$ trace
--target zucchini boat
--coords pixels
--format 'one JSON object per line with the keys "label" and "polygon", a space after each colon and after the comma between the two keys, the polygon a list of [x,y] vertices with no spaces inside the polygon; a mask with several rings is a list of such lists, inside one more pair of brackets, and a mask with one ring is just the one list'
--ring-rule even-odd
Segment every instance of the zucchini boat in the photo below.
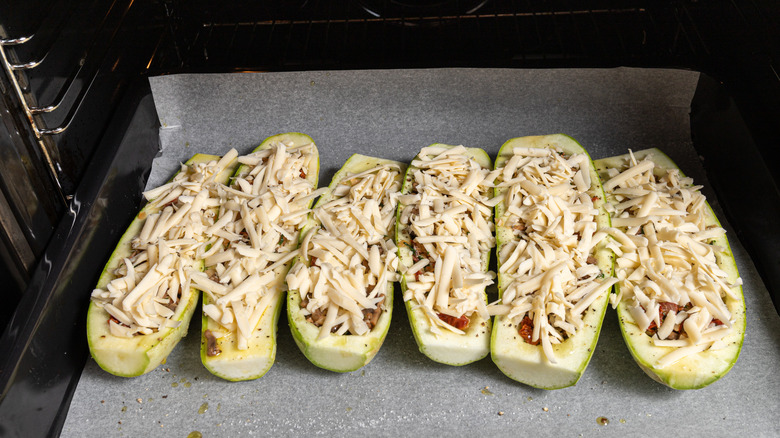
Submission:
{"label": "zucchini boat", "polygon": [[206,268],[205,273],[193,276],[192,281],[203,293],[201,352],[202,363],[211,373],[226,380],[235,381],[256,379],[264,375],[274,363],[276,351],[276,330],[285,288],[284,278],[295,256],[300,230],[305,226],[312,201],[319,194],[316,190],[320,163],[317,148],[310,136],[297,133],[288,133],[269,137],[249,155],[237,158],[240,164],[230,186],[221,187],[220,212],[218,222],[205,231],[211,248],[202,254]]}
{"label": "zucchini boat", "polygon": [[633,357],[642,370],[656,381],[675,389],[697,389],[707,386],[727,373],[737,360],[742,346],[746,324],[744,299],[738,271],[725,234],[708,203],[690,178],[686,177],[671,159],[656,148],[599,160],[595,164],[602,178],[611,208],[613,228],[608,230],[616,242],[610,245],[617,255],[616,273],[619,280],[612,303],[617,309],[622,335]]}
{"label": "zucchini boat", "polygon": [[412,162],[405,175],[397,213],[396,234],[403,297],[412,329],[420,351],[434,361],[451,365],[464,365],[486,357],[489,352],[490,317],[488,313],[485,287],[493,283],[492,274],[487,271],[490,252],[494,244],[492,216],[491,190],[495,172],[490,172],[491,160],[482,149],[435,144],[422,149]]}
{"label": "zucchini boat", "polygon": [[610,226],[608,213],[604,210],[604,195],[598,175],[587,152],[571,137],[558,134],[510,139],[504,144],[497,155],[495,167],[499,172],[494,193],[501,201],[495,207],[499,302],[491,306],[491,314],[496,314],[491,340],[491,357],[501,371],[512,379],[541,389],[558,389],[576,384],[587,366],[597,343],[608,301],[609,291],[616,280],[612,278],[613,255],[605,246],[605,233],[598,230]]}
{"label": "zucchini boat", "polygon": [[92,294],[87,319],[87,337],[91,355],[100,367],[112,374],[127,377],[137,376],[149,372],[162,362],[186,333],[199,297],[189,280],[190,270],[202,270],[202,262],[195,255],[204,242],[198,231],[213,224],[213,215],[207,211],[212,207],[208,200],[217,182],[226,182],[232,171],[237,152],[233,150],[222,158],[200,154],[194,156],[169,183],[144,193],[145,197],[151,200],[139,213],[125,232],[107,263]]}
{"label": "zucchini boat", "polygon": [[406,165],[398,162],[355,154],[349,158],[342,168],[335,174],[327,191],[317,202],[300,247],[300,254],[286,278],[288,286],[287,310],[288,320],[295,342],[306,357],[316,366],[336,372],[354,371],[368,364],[381,347],[390,325],[393,306],[393,283],[396,279],[397,259],[393,238],[395,222],[395,211],[402,178]]}

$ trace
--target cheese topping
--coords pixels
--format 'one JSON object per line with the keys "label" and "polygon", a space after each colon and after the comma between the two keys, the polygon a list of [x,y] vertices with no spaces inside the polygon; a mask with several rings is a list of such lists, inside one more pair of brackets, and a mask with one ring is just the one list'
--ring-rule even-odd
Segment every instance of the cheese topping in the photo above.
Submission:
{"label": "cheese topping", "polygon": [[640,330],[646,332],[656,346],[676,347],[658,360],[654,367],[660,369],[690,355],[710,349],[723,347],[722,339],[733,331],[734,318],[723,300],[737,297],[732,289],[741,285],[741,278],[729,283],[728,274],[718,266],[718,258],[725,250],[717,241],[725,235],[725,230],[707,222],[709,217],[704,195],[699,192],[701,186],[694,186],[691,178],[681,177],[678,169],[662,171],[649,159],[639,162],[630,153],[630,159],[619,168],[608,168],[610,180],[604,185],[612,191],[614,229],[606,230],[618,242],[612,246],[618,256],[616,274],[619,280],[619,294],[611,297],[613,307],[622,301]]}
{"label": "cheese topping", "polygon": [[239,158],[239,163],[244,165],[229,186],[221,185],[218,189],[220,204],[218,221],[206,231],[207,244],[198,255],[204,260],[207,268],[206,273],[194,273],[191,281],[208,296],[209,302],[202,307],[204,313],[221,328],[210,332],[214,337],[235,336],[237,350],[248,350],[252,334],[266,310],[284,291],[284,276],[292,260],[298,253],[296,249],[299,233],[306,223],[310,201],[320,194],[306,176],[315,157],[313,144],[295,145],[278,142],[267,148]]}
{"label": "cheese topping", "polygon": [[348,174],[334,188],[330,200],[313,211],[320,224],[307,232],[301,245],[300,258],[287,275],[286,280],[290,290],[297,290],[301,298],[301,311],[309,322],[320,327],[319,340],[332,334],[341,335],[347,334],[364,335],[373,329],[383,311],[388,282],[396,281],[397,258],[395,245],[390,237],[393,233],[401,170],[397,165],[384,164],[354,175]]}
{"label": "cheese topping", "polygon": [[192,294],[190,273],[200,266],[200,252],[209,244],[204,237],[204,231],[213,225],[216,213],[210,200],[216,197],[216,177],[236,158],[237,152],[233,149],[220,160],[181,166],[181,171],[168,183],[143,194],[151,202],[138,216],[146,216],[140,232],[131,242],[132,253],[127,257],[123,258],[120,265],[111,272],[115,278],[108,283],[105,289],[94,289],[91,300],[110,314],[109,327],[111,335],[122,337],[151,334],[163,328],[179,326],[177,319]]}
{"label": "cheese topping", "polygon": [[490,306],[491,314],[506,315],[517,328],[525,342],[535,345],[541,344],[544,356],[552,363],[557,363],[552,346],[563,342],[584,327],[583,317],[590,307],[616,280],[612,278],[605,279],[594,256],[594,248],[607,234],[598,231],[597,217],[599,213],[593,201],[602,194],[591,189],[590,161],[586,154],[576,154],[566,158],[561,151],[548,148],[516,148],[501,171],[499,187],[503,189],[504,213],[497,219],[497,226],[511,232],[512,238],[502,244],[498,254],[500,283],[504,287],[500,304]]}
{"label": "cheese topping", "polygon": [[491,172],[466,155],[467,150],[462,146],[451,148],[433,146],[422,149],[417,159],[410,163],[416,168],[411,172],[412,192],[401,197],[403,207],[400,213],[400,223],[404,230],[403,243],[411,254],[412,264],[401,268],[406,282],[405,301],[413,300],[414,304],[423,310],[429,321],[431,332],[438,334],[445,330],[462,335],[475,312],[485,319],[489,318],[484,291],[485,287],[493,283],[494,274],[487,271],[487,255],[496,242],[492,234],[491,208],[498,201],[489,198],[497,172]]}

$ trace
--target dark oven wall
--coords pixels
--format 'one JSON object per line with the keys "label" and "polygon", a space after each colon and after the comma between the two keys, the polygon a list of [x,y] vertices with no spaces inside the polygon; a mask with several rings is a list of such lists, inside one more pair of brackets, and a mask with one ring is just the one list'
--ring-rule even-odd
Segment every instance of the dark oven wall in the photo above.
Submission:
{"label": "dark oven wall", "polygon": [[57,225],[70,205],[80,183],[89,179],[88,168],[97,147],[129,84],[142,77],[168,29],[164,4],[160,2],[77,0],[0,0],[0,91],[2,95],[0,101],[0,194],[0,278],[5,286],[0,295],[6,305],[0,315],[0,328],[4,326],[31,280],[33,269],[41,258]]}

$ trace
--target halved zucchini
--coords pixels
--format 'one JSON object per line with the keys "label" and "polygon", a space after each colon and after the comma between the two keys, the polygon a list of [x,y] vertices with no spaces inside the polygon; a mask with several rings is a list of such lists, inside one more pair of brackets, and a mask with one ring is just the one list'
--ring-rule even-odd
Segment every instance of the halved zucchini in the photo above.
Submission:
{"label": "halved zucchini", "polygon": [[[489,352],[490,317],[487,311],[485,287],[493,282],[487,271],[490,251],[495,241],[492,234],[492,206],[489,202],[491,191],[492,175],[489,170],[491,161],[486,152],[477,148],[434,144],[421,150],[407,170],[404,180],[396,224],[396,235],[402,291],[410,323],[420,351],[434,361],[451,365],[465,365],[484,358]],[[429,161],[439,159],[446,161],[454,158],[453,165],[442,172],[431,170]],[[449,299],[462,300],[460,307],[450,305]]]}
{"label": "halved zucchini", "polygon": [[[87,319],[87,337],[91,355],[99,366],[111,374],[127,377],[137,376],[148,372],[157,367],[168,355],[186,333],[198,300],[197,290],[193,288],[182,289],[178,304],[173,315],[167,319],[172,322],[150,333],[121,336],[113,334],[110,326],[113,317],[116,331],[130,330],[130,326],[125,325],[115,318],[105,309],[103,304],[110,304],[119,310],[121,319],[127,310],[123,308],[120,295],[103,289],[123,281],[117,274],[118,269],[126,269],[125,259],[133,258],[135,250],[132,246],[132,241],[144,232],[144,226],[150,217],[161,218],[153,215],[160,213],[164,206],[158,203],[166,200],[160,199],[161,193],[142,209],[125,232],[107,263],[99,279],[89,307]],[[186,163],[185,174],[176,174],[183,177],[194,171],[197,166],[210,165],[215,172],[214,181],[225,182],[233,171],[235,155],[233,150],[226,158],[217,162],[220,158],[212,155],[197,154]],[[204,269],[201,262],[193,258],[187,265],[189,269]],[[186,205],[179,200],[177,195],[170,195],[177,198],[169,200],[178,207]]]}
{"label": "halved zucchini", "polygon": [[[354,154],[333,177],[326,193],[318,200],[303,239],[301,251],[304,255],[297,258],[287,277],[289,288],[287,303],[288,320],[295,342],[306,357],[318,367],[338,372],[354,371],[368,364],[381,347],[390,325],[393,307],[393,282],[397,265],[395,245],[392,240],[398,191],[406,165],[400,162]],[[345,280],[355,281],[343,289],[335,286]],[[348,309],[333,300],[347,300]],[[318,278],[323,286],[320,290],[314,288]],[[323,246],[318,240],[324,240],[329,247]],[[359,245],[361,252],[354,249],[353,244]],[[320,263],[329,265],[324,270]],[[345,319],[339,325],[337,318]],[[335,251],[344,259],[334,256]],[[331,300],[330,294],[339,295]],[[361,304],[358,299],[367,301]]]}
{"label": "halved zucchini", "polygon": [[[603,241],[595,243],[598,229],[610,226],[609,217],[603,207],[604,196],[598,175],[586,150],[569,136],[558,134],[515,138],[504,143],[497,156],[495,168],[502,170],[494,194],[502,200],[495,206],[499,298],[509,300],[497,306],[491,341],[491,357],[501,371],[514,380],[542,389],[558,389],[576,384],[587,366],[597,343],[613,280],[601,280],[612,275],[613,257]],[[537,260],[535,252],[542,254]]]}
{"label": "halved zucchini", "polygon": [[[744,297],[735,261],[723,229],[704,197],[671,159],[657,149],[648,149],[630,154],[598,160],[595,165],[605,182],[604,186],[613,209],[613,232],[618,242],[614,247],[618,254],[616,272],[621,281],[614,287],[617,293],[612,302],[617,308],[622,335],[633,357],[642,370],[656,381],[675,389],[697,389],[707,386],[727,373],[738,359],[744,336],[746,321]],[[654,205],[657,198],[671,199],[670,208],[661,209]],[[639,262],[632,260],[633,254],[639,254]],[[668,318],[673,311],[675,319]]]}
{"label": "halved zucchini", "polygon": [[[298,202],[290,201],[289,210],[283,215],[300,213],[300,217],[293,217],[294,222],[300,219],[301,226],[306,223],[306,216],[316,194],[311,192],[317,187],[319,168],[318,150],[310,136],[298,133],[287,133],[268,137],[248,156],[239,158],[240,165],[232,179],[232,192],[227,191],[220,213],[225,216],[232,207],[235,220],[228,221],[224,231],[237,234],[244,232],[243,238],[234,240],[227,245],[224,240],[206,260],[206,272],[226,288],[220,291],[207,287],[208,278],[201,277],[192,281],[203,282],[203,306],[201,342],[201,361],[212,374],[230,381],[252,380],[262,377],[275,362],[277,327],[284,290],[284,276],[291,265],[300,229],[295,224],[287,226],[274,218],[269,220],[264,202],[273,197],[267,181],[275,185],[279,176],[291,176],[297,185],[303,183],[308,191],[297,196]],[[237,289],[248,279],[259,287],[244,287],[246,293],[237,299],[240,308],[246,315],[245,336],[240,331],[232,301],[216,301]],[[242,268],[233,268],[242,272],[234,277],[223,273],[237,262]],[[261,241],[276,232],[271,252]],[[284,160],[292,160],[287,151],[298,148],[301,158],[295,158],[292,164]],[[254,232],[248,232],[244,220],[243,212],[248,212]],[[261,172],[267,179],[257,179],[258,193],[253,194],[254,176]],[[264,252],[272,254],[263,262],[259,261]],[[275,230],[274,226],[284,228],[287,236]],[[265,158],[252,158],[265,153],[273,154]],[[281,183],[274,191],[287,190]],[[212,316],[226,320],[221,325]],[[244,228],[238,232],[235,226]],[[274,170],[269,177],[269,168]],[[278,154],[283,150],[287,155]]]}

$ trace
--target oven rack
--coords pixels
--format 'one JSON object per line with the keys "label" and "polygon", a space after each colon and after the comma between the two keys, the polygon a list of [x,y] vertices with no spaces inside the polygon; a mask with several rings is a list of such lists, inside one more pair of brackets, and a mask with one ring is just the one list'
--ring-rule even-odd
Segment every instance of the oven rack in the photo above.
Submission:
{"label": "oven rack", "polygon": [[[140,3],[132,0],[115,0],[108,2],[97,0],[25,0],[17,2],[0,2],[0,110],[6,131],[0,130],[4,150],[0,157],[0,208],[3,218],[0,224],[0,262],[6,265],[0,272],[0,280],[10,280],[11,285],[2,296],[13,308],[30,280],[30,275],[49,241],[56,226],[71,204],[77,188],[127,84],[147,68],[164,36],[162,22],[165,18],[161,2]],[[7,312],[2,312],[0,323],[7,323]]]}
{"label": "oven rack", "polygon": [[[57,197],[63,206],[69,202],[81,177],[85,162],[91,155],[100,132],[93,127],[105,124],[105,118],[96,117],[97,111],[89,108],[96,89],[105,88],[104,82],[108,80],[110,88],[116,88],[118,82],[124,79],[120,73],[128,68],[123,63],[137,64],[127,74],[138,75],[154,55],[149,45],[159,45],[163,35],[158,18],[145,25],[140,24],[142,17],[163,15],[148,12],[162,6],[159,2],[143,7],[135,6],[133,0],[115,0],[108,2],[97,0],[75,1],[59,0],[31,2],[27,8],[10,8],[0,29],[0,62],[19,107],[26,117],[37,154],[44,160]],[[75,140],[62,136],[74,125],[82,124],[81,119],[89,119],[89,127],[80,127]],[[128,33],[138,32],[145,46],[136,41],[128,41]],[[117,95],[110,102],[116,106]],[[40,13],[35,7],[39,5],[44,12]],[[112,108],[100,108],[110,112]],[[145,42],[151,38],[153,43]]]}
{"label": "oven rack", "polygon": [[[429,7],[401,7],[391,1],[371,2],[380,8],[368,9],[366,0],[345,2],[303,1],[295,12],[258,8],[248,11],[229,2],[218,9],[205,2],[171,2],[173,34],[179,37],[175,43],[181,54],[177,66],[164,59],[155,65],[158,70],[219,71],[373,68],[469,66],[532,67],[576,67],[626,65],[684,65],[684,60],[706,52],[706,47],[694,26],[686,24],[684,11],[647,2],[592,1],[585,9],[570,1],[485,1],[474,11],[461,12],[472,4],[468,2],[451,2],[451,8],[434,11]],[[679,15],[670,20],[669,14]]]}

